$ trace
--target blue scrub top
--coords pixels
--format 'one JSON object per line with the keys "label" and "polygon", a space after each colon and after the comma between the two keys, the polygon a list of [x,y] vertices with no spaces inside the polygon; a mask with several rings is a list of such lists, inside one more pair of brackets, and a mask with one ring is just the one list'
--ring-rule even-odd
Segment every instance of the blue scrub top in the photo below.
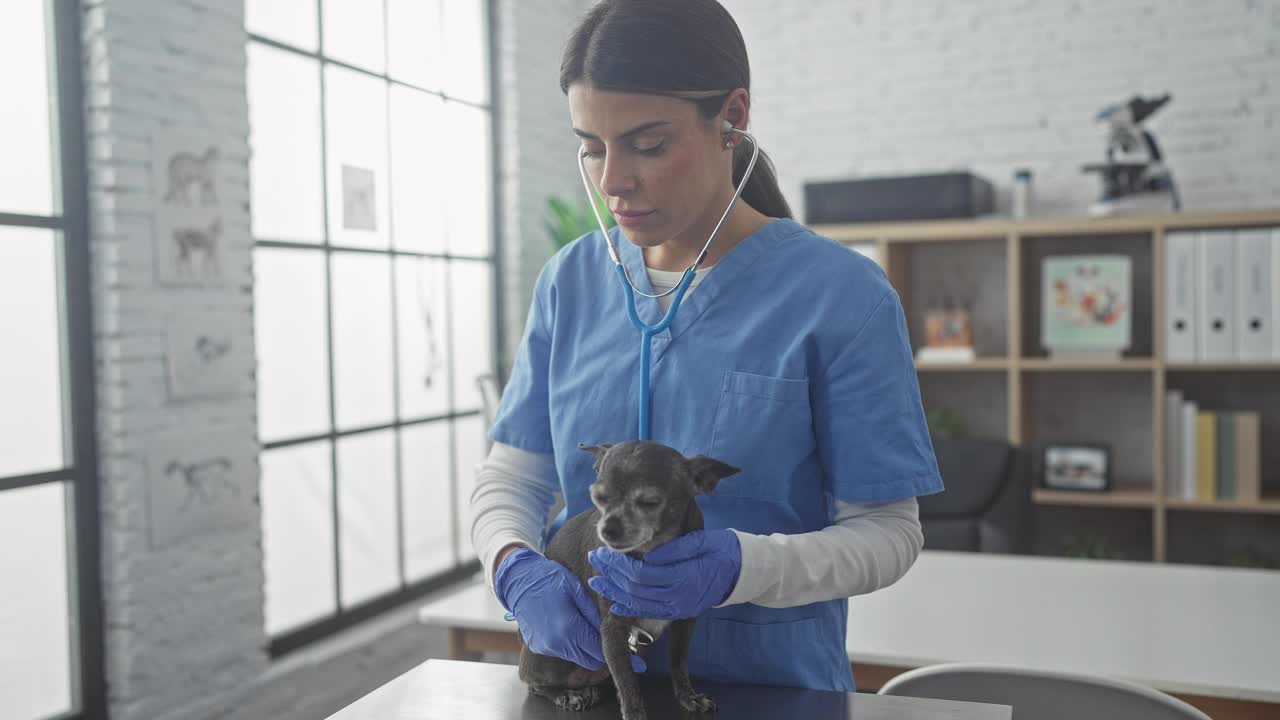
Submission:
{"label": "blue scrub top", "polygon": [[[811,532],[831,525],[833,497],[850,502],[881,502],[940,492],[943,488],[924,417],[905,319],[898,296],[877,263],[789,219],[776,219],[732,248],[685,299],[669,329],[653,337],[651,439],[690,456],[704,454],[743,469],[698,501],[708,529],[727,528],[758,534]],[[595,231],[562,248],[540,272],[517,357],[489,437],[533,453],[553,453],[569,517],[588,509],[593,457],[576,446],[638,438],[639,332],[629,323],[623,293],[601,234]],[[745,604],[713,609],[699,618],[691,648],[690,673],[710,680],[853,691],[854,683],[845,647],[848,600],[838,599],[785,609]],[[636,286],[652,294],[641,251],[615,227],[611,231]],[[655,299],[636,296],[638,315],[647,323],[658,323],[663,312]],[[666,671],[666,643],[658,642],[645,657],[654,671]]]}

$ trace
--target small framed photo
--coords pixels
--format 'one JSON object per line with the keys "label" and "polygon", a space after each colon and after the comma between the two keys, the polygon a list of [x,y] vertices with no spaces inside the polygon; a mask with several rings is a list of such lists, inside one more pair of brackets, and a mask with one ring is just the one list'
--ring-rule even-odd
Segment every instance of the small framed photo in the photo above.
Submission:
{"label": "small framed photo", "polygon": [[1111,449],[1104,445],[1073,444],[1050,444],[1043,448],[1041,485],[1047,489],[1095,492],[1106,492],[1112,488]]}

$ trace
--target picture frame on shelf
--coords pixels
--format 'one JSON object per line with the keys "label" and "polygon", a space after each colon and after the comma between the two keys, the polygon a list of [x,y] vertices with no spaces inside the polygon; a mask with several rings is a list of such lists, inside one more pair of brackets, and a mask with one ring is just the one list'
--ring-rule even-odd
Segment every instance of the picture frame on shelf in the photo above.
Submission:
{"label": "picture frame on shelf", "polygon": [[1086,492],[1109,492],[1113,489],[1112,452],[1111,447],[1100,444],[1062,444],[1053,443],[1042,446],[1040,484],[1044,489]]}
{"label": "picture frame on shelf", "polygon": [[1052,358],[1067,360],[1117,360],[1131,346],[1133,297],[1132,280],[1132,259],[1125,255],[1059,255],[1045,258],[1042,267],[1041,342]]}

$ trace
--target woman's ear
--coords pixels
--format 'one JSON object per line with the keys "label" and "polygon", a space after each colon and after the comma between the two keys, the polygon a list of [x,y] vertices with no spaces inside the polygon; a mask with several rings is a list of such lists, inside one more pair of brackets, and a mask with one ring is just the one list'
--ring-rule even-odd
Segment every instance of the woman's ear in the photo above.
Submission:
{"label": "woman's ear", "polygon": [[737,88],[731,92],[727,98],[720,114],[721,119],[728,122],[735,128],[745,130],[748,126],[749,119],[750,99],[749,94],[745,88]]}

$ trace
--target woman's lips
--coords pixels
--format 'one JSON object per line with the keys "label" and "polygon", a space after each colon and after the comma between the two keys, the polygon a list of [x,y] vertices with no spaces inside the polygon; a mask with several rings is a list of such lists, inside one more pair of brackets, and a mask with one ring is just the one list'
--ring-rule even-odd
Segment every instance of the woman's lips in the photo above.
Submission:
{"label": "woman's lips", "polygon": [[625,227],[633,227],[643,224],[655,213],[654,209],[647,211],[617,211],[612,213],[619,224]]}

